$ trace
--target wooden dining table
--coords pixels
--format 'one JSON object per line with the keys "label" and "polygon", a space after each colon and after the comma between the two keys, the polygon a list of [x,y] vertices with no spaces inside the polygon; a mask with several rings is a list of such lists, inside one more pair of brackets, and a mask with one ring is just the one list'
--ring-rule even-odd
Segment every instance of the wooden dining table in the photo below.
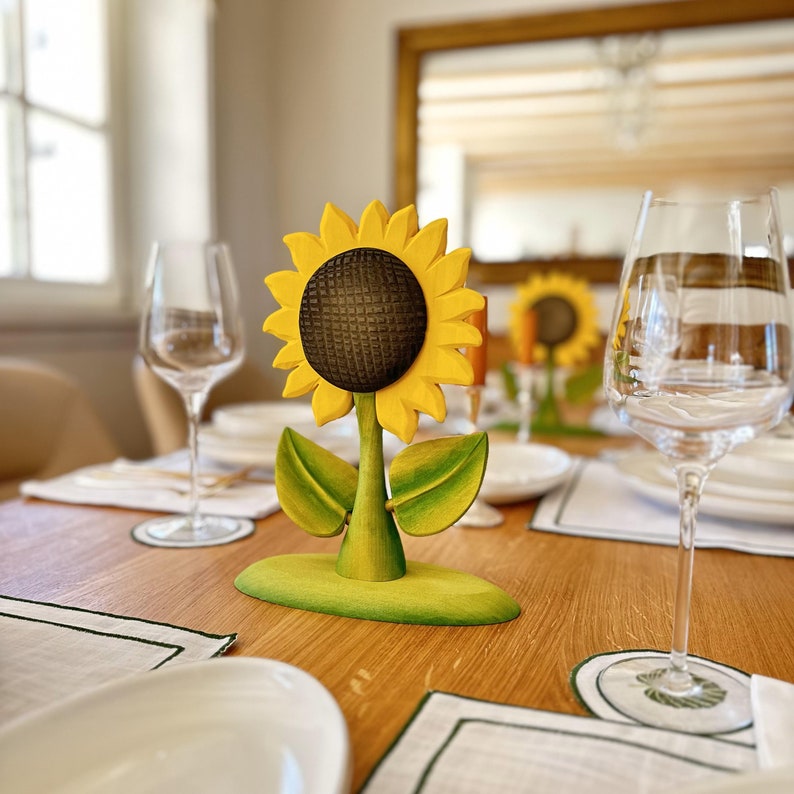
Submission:
{"label": "wooden dining table", "polygon": [[[311,673],[334,695],[346,719],[352,747],[353,789],[357,791],[431,689],[492,701],[579,715],[587,714],[568,683],[572,668],[592,654],[627,649],[669,649],[676,551],[673,547],[560,535],[527,528],[536,500],[503,506],[504,524],[488,529],[453,527],[432,537],[402,537],[407,558],[466,571],[496,583],[519,603],[522,613],[511,621],[493,625],[451,627],[398,624],[340,617],[278,606],[245,595],[234,588],[234,577],[250,564],[272,555],[311,552],[335,553],[340,539],[317,539],[302,532],[280,511],[257,522],[255,533],[244,539],[213,547],[178,549],[149,547],[133,540],[129,531],[151,513],[19,499],[0,504],[0,594],[168,623],[210,633],[239,635],[227,655],[264,657],[287,662]],[[794,682],[794,559],[701,548],[696,554],[689,651],[750,672]],[[572,451],[592,455],[603,445],[591,439],[562,441]]]}

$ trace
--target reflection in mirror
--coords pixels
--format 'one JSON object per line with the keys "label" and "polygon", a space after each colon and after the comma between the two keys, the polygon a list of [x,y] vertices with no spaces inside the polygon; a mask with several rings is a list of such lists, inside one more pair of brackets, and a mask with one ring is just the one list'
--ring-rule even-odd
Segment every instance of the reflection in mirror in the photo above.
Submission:
{"label": "reflection in mirror", "polygon": [[540,262],[557,267],[560,263],[610,261],[617,264],[601,281],[616,273],[644,190],[661,193],[691,189],[727,189],[746,192],[778,186],[790,257],[794,252],[794,19],[664,30],[664,25],[631,31],[484,46],[426,49],[418,61],[416,122],[416,203],[420,218],[448,217],[451,246],[470,245],[477,263]]}

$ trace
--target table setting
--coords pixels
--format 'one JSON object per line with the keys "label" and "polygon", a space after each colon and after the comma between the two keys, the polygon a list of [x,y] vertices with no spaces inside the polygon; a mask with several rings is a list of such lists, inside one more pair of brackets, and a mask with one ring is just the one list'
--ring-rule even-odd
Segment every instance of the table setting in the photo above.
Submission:
{"label": "table setting", "polygon": [[[650,791],[762,791],[785,792],[794,780],[794,769],[782,769],[771,763],[758,770],[757,752],[751,744],[654,729],[627,721],[578,717],[476,700],[442,692],[430,692],[362,790],[390,794],[407,791],[510,792],[526,791],[527,780],[539,791],[602,791],[625,792]],[[778,758],[787,764],[791,757],[787,746]],[[757,679],[755,690],[763,690],[770,680]]]}
{"label": "table setting", "polygon": [[[534,530],[568,533],[575,535],[671,545],[677,545],[677,491],[667,463],[656,451],[611,452],[604,459],[579,457],[574,460],[571,474],[564,485],[542,499],[528,525]],[[705,486],[699,511],[696,545],[700,548],[725,548],[748,553],[794,556],[793,510],[792,491],[779,488],[786,481],[778,474],[770,479],[753,469],[754,458],[748,455],[729,455],[715,468]],[[730,472],[735,461],[749,467],[744,486],[720,478],[721,471]]]}
{"label": "table setting", "polygon": [[[190,483],[188,454],[185,450],[139,462],[121,458],[104,464],[89,466],[49,480],[29,480],[21,485],[22,496],[73,503],[113,506],[184,514],[189,507]],[[228,515],[251,519],[262,518],[279,508],[271,470],[247,466],[242,468],[219,464],[209,458],[202,458],[198,486],[198,493],[201,509],[208,514]]]}
{"label": "table setting", "polygon": [[[656,231],[653,198],[646,195],[621,283],[603,370],[609,408],[636,434],[597,458],[575,453],[578,427],[567,426],[546,390],[543,422],[534,422],[529,371],[541,345],[545,375],[564,336],[545,336],[540,292],[518,318],[517,397],[485,422],[481,409],[486,390],[487,300],[466,285],[467,251],[446,251],[445,220],[420,228],[412,206],[392,214],[375,201],[357,222],[329,203],[318,235],[299,233],[284,238],[296,269],[272,273],[265,282],[279,304],[263,327],[284,343],[273,365],[288,372],[282,401],[224,406],[201,425],[198,418],[208,390],[241,359],[244,343],[232,320],[237,291],[228,251],[216,245],[202,267],[215,274],[185,304],[159,245],[153,250],[140,344],[150,366],[184,395],[190,430],[187,450],[141,462],[121,459],[21,487],[25,500],[0,507],[0,533],[7,545],[2,601],[5,711],[0,712],[0,761],[20,791],[138,790],[142,780],[156,792],[189,782],[193,791],[234,791],[266,784],[284,792],[441,792],[540,791],[719,791],[790,790],[794,776],[794,671],[789,640],[793,617],[779,603],[791,594],[793,443],[777,426],[791,402],[790,321],[778,300],[788,285],[768,226],[769,255],[705,288],[702,280],[723,272],[711,261],[670,260],[666,252],[699,246]],[[764,345],[748,344],[746,330],[726,335],[722,306],[765,316]],[[690,625],[691,587],[705,587],[693,615],[708,612],[717,627]],[[32,753],[52,752],[53,765],[26,777]],[[89,724],[109,727],[93,751],[84,737]],[[391,334],[375,334],[381,313],[395,321]],[[174,267],[189,273],[192,252],[180,250]],[[744,228],[751,235],[757,215],[750,206]],[[456,394],[460,409],[449,411],[445,395]],[[353,310],[361,303],[376,306],[371,316]],[[693,577],[694,546],[703,560]],[[486,507],[493,521],[474,517]]]}

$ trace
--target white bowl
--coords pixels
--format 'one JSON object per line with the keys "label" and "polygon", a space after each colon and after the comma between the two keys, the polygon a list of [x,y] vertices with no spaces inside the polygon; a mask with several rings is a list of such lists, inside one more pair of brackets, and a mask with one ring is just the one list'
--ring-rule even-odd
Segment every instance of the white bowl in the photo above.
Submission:
{"label": "white bowl", "polygon": [[268,439],[278,439],[285,427],[289,426],[304,435],[311,434],[317,427],[310,404],[287,401],[267,402],[244,403],[219,407],[212,413],[212,426],[220,434],[233,437]]}
{"label": "white bowl", "polygon": [[492,442],[489,446],[489,459],[479,497],[492,504],[504,504],[526,500],[544,494],[565,481],[569,474],[572,464],[570,456],[561,449],[548,445],[533,443]]}
{"label": "white bowl", "polygon": [[53,794],[108,792],[119,794],[189,791],[193,794],[220,794],[245,791],[270,791],[282,794],[338,794],[349,791],[351,769],[347,726],[336,701],[316,679],[298,668],[274,660],[238,657],[181,664],[128,677],[17,721],[0,730],[0,761],[4,790],[18,794],[47,792]]}

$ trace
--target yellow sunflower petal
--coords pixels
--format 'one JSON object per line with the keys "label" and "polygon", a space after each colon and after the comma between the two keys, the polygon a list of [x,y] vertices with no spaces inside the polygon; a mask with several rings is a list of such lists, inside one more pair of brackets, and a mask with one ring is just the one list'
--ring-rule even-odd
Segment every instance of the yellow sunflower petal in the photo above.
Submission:
{"label": "yellow sunflower petal", "polygon": [[447,232],[447,219],[438,219],[426,225],[411,239],[404,249],[402,259],[412,270],[416,276],[428,270],[431,264],[443,255],[446,246]]}
{"label": "yellow sunflower petal", "polygon": [[277,310],[267,317],[263,325],[263,331],[271,334],[283,340],[288,341],[299,337],[298,315],[298,310],[291,308],[282,308]]}
{"label": "yellow sunflower petal", "polygon": [[442,257],[428,269],[427,280],[433,297],[444,294],[450,291],[464,286],[471,254],[471,250],[467,248],[459,248]]}
{"label": "yellow sunflower petal", "polygon": [[300,340],[291,340],[281,348],[274,358],[273,366],[280,369],[291,369],[301,364],[305,360],[305,355]]}
{"label": "yellow sunflower petal", "polygon": [[322,426],[328,422],[346,415],[353,408],[353,397],[351,393],[339,388],[320,378],[319,384],[312,398],[312,409],[318,426]]}
{"label": "yellow sunflower petal", "polygon": [[428,335],[432,334],[431,340],[433,344],[448,347],[475,347],[482,344],[482,336],[478,329],[470,323],[463,321],[449,321],[439,323],[429,330]]}
{"label": "yellow sunflower petal", "polygon": [[344,251],[358,247],[357,234],[358,230],[356,224],[348,215],[331,203],[326,203],[320,225],[320,235],[325,247],[326,255],[326,260]]}
{"label": "yellow sunflower petal", "polygon": [[366,247],[382,248],[384,243],[385,231],[389,216],[388,212],[384,205],[378,201],[372,201],[364,211],[361,217],[358,234],[358,241],[361,246]]}
{"label": "yellow sunflower petal", "polygon": [[483,296],[471,289],[461,288],[437,297],[434,302],[434,308],[440,320],[462,320],[484,307],[485,302]]}
{"label": "yellow sunflower petal", "polygon": [[285,398],[289,398],[301,396],[305,394],[315,387],[321,381],[320,377],[311,367],[307,362],[303,362],[288,375],[282,394]]}
{"label": "yellow sunflower petal", "polygon": [[282,240],[290,251],[293,263],[298,271],[306,280],[329,258],[326,254],[325,247],[319,237],[305,232],[299,232],[286,235]]}
{"label": "yellow sunflower petal", "polygon": [[418,233],[418,217],[414,206],[410,205],[393,214],[388,222],[384,238],[385,249],[402,258],[404,248],[409,240]]}
{"label": "yellow sunflower petal", "polygon": [[412,378],[410,391],[403,399],[405,405],[427,414],[439,422],[445,421],[446,413],[446,403],[443,391],[438,385],[420,377]]}
{"label": "yellow sunflower petal", "polygon": [[423,351],[421,372],[434,382],[456,385],[470,385],[473,380],[474,373],[471,365],[467,358],[457,350],[439,347],[427,351]]}
{"label": "yellow sunflower petal", "polygon": [[409,444],[413,438],[418,427],[418,415],[416,411],[405,404],[401,396],[403,392],[401,388],[393,388],[402,382],[398,382],[376,392],[376,410],[378,421],[383,428],[396,436],[405,443]]}
{"label": "yellow sunflower petal", "polygon": [[264,281],[278,303],[285,308],[298,309],[307,280],[298,272],[289,270],[275,272],[266,277]]}

